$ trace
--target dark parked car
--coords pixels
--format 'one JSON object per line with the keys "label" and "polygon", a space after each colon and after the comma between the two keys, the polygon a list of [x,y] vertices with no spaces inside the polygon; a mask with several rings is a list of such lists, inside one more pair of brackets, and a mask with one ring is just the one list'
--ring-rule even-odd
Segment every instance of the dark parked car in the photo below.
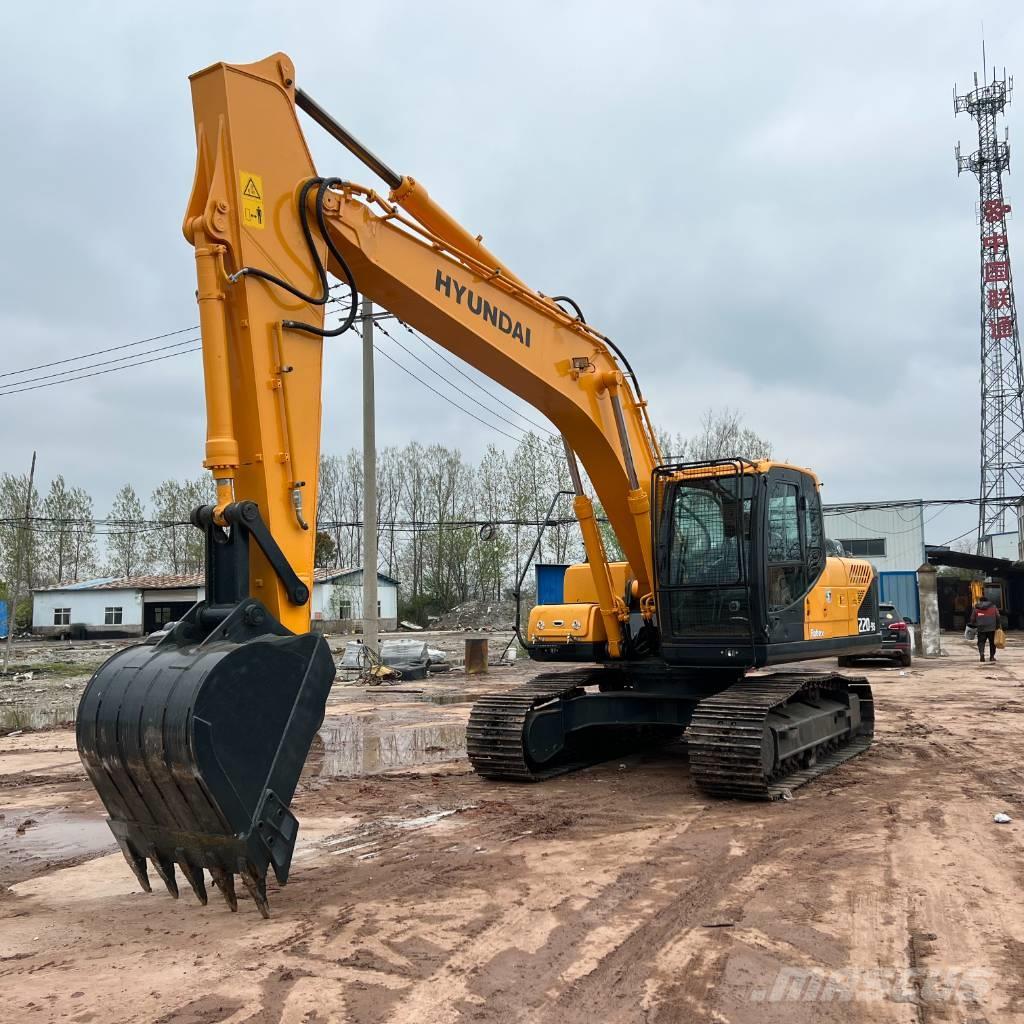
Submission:
{"label": "dark parked car", "polygon": [[838,658],[840,667],[847,667],[853,664],[860,658],[887,658],[896,661],[905,668],[912,664],[912,647],[911,636],[908,624],[911,620],[901,616],[895,605],[888,603],[879,603],[880,626],[882,637],[881,645],[877,652],[864,652],[858,655]]}

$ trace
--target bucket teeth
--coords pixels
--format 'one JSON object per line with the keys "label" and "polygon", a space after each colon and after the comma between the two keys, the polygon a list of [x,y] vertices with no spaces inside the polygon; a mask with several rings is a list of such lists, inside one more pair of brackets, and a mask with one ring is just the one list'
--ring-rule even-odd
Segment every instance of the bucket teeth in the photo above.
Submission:
{"label": "bucket teeth", "polygon": [[179,893],[173,861],[165,855],[153,850],[151,857],[154,867],[165,884],[168,891],[175,899],[179,899]]}
{"label": "bucket teeth", "polygon": [[237,912],[238,906],[234,883],[234,876],[221,867],[211,867],[210,872],[215,885],[221,893],[231,912]]}
{"label": "bucket teeth", "polygon": [[202,867],[189,859],[184,849],[178,848],[175,852],[176,859],[184,876],[201,904],[205,906],[208,902],[208,896]]}
{"label": "bucket teeth", "polygon": [[269,918],[270,912],[266,889],[266,878],[252,865],[245,862],[239,862],[239,873],[250,895],[256,904],[263,918]]}
{"label": "bucket teeth", "polygon": [[119,837],[117,842],[126,860],[144,891],[148,893],[152,893],[152,887],[148,875],[145,857],[127,840]]}

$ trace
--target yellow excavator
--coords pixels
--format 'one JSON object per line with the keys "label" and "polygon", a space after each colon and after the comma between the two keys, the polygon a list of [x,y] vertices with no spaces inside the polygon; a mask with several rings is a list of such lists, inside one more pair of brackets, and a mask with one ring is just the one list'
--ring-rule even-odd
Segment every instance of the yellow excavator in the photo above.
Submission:
{"label": "yellow excavator", "polygon": [[[295,83],[294,64],[280,52],[255,64],[217,64],[191,76],[198,161],[182,230],[195,251],[207,415],[206,466],[216,482],[216,504],[196,509],[191,520],[205,535],[206,597],[175,623],[111,657],[95,674],[82,697],[77,720],[77,747],[123,853],[144,889],[150,890],[147,860],[176,897],[178,869],[204,904],[207,872],[234,911],[236,874],[266,917],[268,868],[285,883],[299,825],[289,805],[336,673],[326,640],[310,630],[324,342],[353,326],[359,292],[523,399],[553,422],[563,439],[587,561],[566,570],[563,603],[533,608],[523,637],[530,656],[548,668],[526,686],[478,699],[468,722],[468,755],[476,773],[487,779],[539,780],[685,733],[693,779],[708,794],[771,800],[868,747],[873,731],[873,701],[866,680],[819,671],[750,674],[764,666],[867,652],[879,644],[876,579],[869,562],[826,556],[818,480],[808,469],[736,457],[689,464],[663,462],[636,375],[615,344],[586,320],[575,301],[531,289],[427,195],[423,185],[380,161]],[[389,193],[316,172],[300,126],[301,110],[385,182]],[[332,276],[349,288],[352,302],[338,327],[324,328]],[[625,560],[609,561],[583,469],[619,542]]]}

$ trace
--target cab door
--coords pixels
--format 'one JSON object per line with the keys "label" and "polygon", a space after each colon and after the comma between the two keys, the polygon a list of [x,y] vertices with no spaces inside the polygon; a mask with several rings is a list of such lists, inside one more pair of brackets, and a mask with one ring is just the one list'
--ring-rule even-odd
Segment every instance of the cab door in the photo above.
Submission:
{"label": "cab door", "polygon": [[756,571],[757,497],[760,479],[739,460],[718,460],[661,467],[655,471],[655,491],[660,512],[656,534],[658,619],[664,659],[672,664],[721,667],[725,666],[748,667],[755,663],[754,637],[759,634]]}
{"label": "cab door", "polygon": [[816,482],[812,476],[787,467],[774,467],[768,472],[766,501],[764,511],[763,582],[769,646],[797,643],[804,640],[804,600],[822,573],[825,561],[821,507]]}

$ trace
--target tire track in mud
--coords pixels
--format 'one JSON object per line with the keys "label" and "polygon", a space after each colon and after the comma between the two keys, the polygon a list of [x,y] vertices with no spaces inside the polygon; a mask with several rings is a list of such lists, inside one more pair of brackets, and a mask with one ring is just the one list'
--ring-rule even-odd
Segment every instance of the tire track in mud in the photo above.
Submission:
{"label": "tire track in mud", "polygon": [[[764,836],[738,857],[723,829],[699,835],[689,832],[690,856],[663,855],[655,849],[638,870],[624,873],[614,884],[615,891],[592,901],[581,922],[567,922],[549,945],[536,956],[538,965],[550,959],[558,972],[551,980],[555,982],[575,953],[580,939],[574,928],[593,929],[605,916],[608,901],[615,911],[630,912],[630,901],[647,889],[675,863],[683,862],[684,877],[672,877],[671,884],[683,887],[678,895],[668,897],[636,920],[617,945],[602,956],[594,968],[567,987],[556,1001],[565,1022],[592,1022],[591,1006],[602,1005],[614,1008],[605,1019],[610,1022],[657,1019],[657,1005],[646,1007],[650,975],[636,967],[649,961],[681,934],[709,923],[737,923],[742,917],[742,909],[733,905],[733,888],[785,841]],[[717,965],[703,961],[693,964],[678,998],[692,1011],[701,1011],[706,993],[713,988]],[[555,942],[565,943],[560,953],[550,948]],[[685,867],[696,868],[688,879]]]}
{"label": "tire track in mud", "polygon": [[[660,1012],[706,1012],[732,946],[727,937],[696,938],[684,980],[665,982],[649,1007],[650,962],[657,953],[713,919],[742,923],[746,881],[761,881],[818,868],[828,835],[809,843],[818,813],[817,801],[856,781],[857,766],[843,766],[837,789],[825,790],[823,781],[797,802],[768,809],[738,803],[714,804],[710,811],[696,802],[696,792],[680,794],[694,799],[693,814],[631,864],[626,847],[619,850],[626,864],[584,901],[565,893],[551,909],[557,920],[543,944],[532,954],[510,946],[508,937],[529,929],[539,893],[520,890],[517,907],[502,906],[501,899],[483,899],[460,925],[459,942],[434,946],[410,966],[400,966],[387,951],[405,960],[399,944],[410,941],[392,917],[361,901],[360,884],[333,918],[303,928],[273,947],[291,965],[318,963],[317,971],[380,994],[378,1003],[368,997],[349,1013],[356,1024],[403,1018],[437,1021],[479,1016],[486,1005],[487,1020],[533,1021],[538,1013],[557,1007],[560,1020],[593,1024],[587,1007],[605,1005],[609,1023],[659,1019]],[[417,836],[417,858],[405,865],[387,849],[376,869],[392,901],[419,900],[421,925],[430,925],[423,903],[452,888],[485,889],[488,876],[529,877],[536,849],[466,862],[445,863],[446,845],[455,837],[462,843],[503,831],[500,825],[462,820],[459,836]],[[580,976],[565,981],[586,954],[588,940],[602,928],[618,932]],[[340,870],[330,870],[303,899],[329,897],[340,877]],[[746,846],[738,854],[734,840],[737,823]],[[330,955],[340,940],[349,946],[344,957]],[[567,838],[586,845],[587,835]],[[363,911],[354,918],[354,898]],[[381,1015],[386,1003],[393,1013]]]}
{"label": "tire track in mud", "polygon": [[[745,898],[744,881],[763,882],[766,863],[776,876],[815,866],[820,849],[832,840],[828,834],[808,843],[817,809],[808,804],[793,821],[794,805],[756,810],[746,803],[714,804],[710,815],[694,799],[695,813],[685,824],[644,851],[642,859],[618,871],[581,905],[569,895],[552,908],[559,921],[541,946],[529,954],[507,943],[489,959],[478,958],[465,997],[456,1005],[470,1019],[487,1005],[487,1020],[534,1021],[539,1013],[557,1010],[558,1020],[592,1024],[592,1007],[602,1006],[602,1019],[614,1024],[647,1019],[646,1000],[651,959],[685,933],[716,922],[741,923]],[[704,963],[692,963],[685,985],[672,1001],[684,1003],[688,1012],[707,1010],[706,1000],[724,966],[729,943],[717,938]],[[435,1000],[413,991],[409,999],[424,1020],[443,1010],[451,993],[438,993]],[[738,852],[733,840],[737,819],[746,846]],[[588,950],[588,940],[603,932],[604,949]],[[493,927],[507,930],[516,923],[500,917]],[[572,978],[581,958],[586,960],[585,970]],[[451,971],[453,955],[440,974]],[[758,837],[754,828],[766,829]]]}
{"label": "tire track in mud", "polygon": [[[715,1005],[714,996],[730,954],[745,940],[743,927],[710,935],[699,927],[712,917],[742,925],[751,888],[765,889],[777,881],[782,892],[805,888],[827,895],[850,884],[849,867],[840,838],[843,828],[863,828],[876,802],[868,792],[857,790],[844,795],[845,788],[859,784],[873,772],[869,753],[864,760],[841,768],[776,815],[760,814],[745,804],[715,805],[716,813],[700,824],[705,835],[715,818],[725,819],[725,826],[750,817],[767,831],[739,856],[721,846],[697,864],[696,887],[661,906],[643,920],[585,976],[573,982],[558,1000],[560,1020],[592,1024],[587,1007],[622,1005],[623,1011],[605,1018],[611,1022],[656,1021],[664,1010],[667,1020],[704,1019],[723,1008]],[[647,964],[684,932],[690,932],[692,955],[682,980],[668,981],[661,1000],[636,965]],[[791,933],[809,923],[811,935],[823,901],[803,893],[810,906],[785,905],[789,915],[782,917]],[[921,779],[934,779],[934,769],[917,763],[897,784],[885,786],[891,796],[916,789]],[[536,955],[537,968],[547,959],[557,964],[579,943],[570,933],[565,952],[545,948]],[[672,857],[653,857],[646,860],[648,880],[666,874]],[[607,905],[595,899],[580,925],[591,927],[606,916]],[[800,949],[799,943],[791,946],[793,957],[820,964],[820,948]],[[837,813],[835,794],[848,796],[850,802]],[[849,962],[848,947],[844,958],[822,966],[837,969]],[[763,1008],[750,1005],[750,1020],[760,1019]],[[879,850],[871,870],[880,871],[882,859]],[[832,813],[836,817],[823,829],[821,821]],[[547,980],[557,983],[557,971],[548,971]],[[784,950],[794,939],[787,935],[781,943]],[[672,879],[673,884],[686,884],[685,879]],[[689,832],[691,843],[701,835]],[[807,1019],[816,1019],[812,1007]]]}
{"label": "tire track in mud", "polygon": [[[816,862],[820,848],[832,841],[827,835],[808,843],[806,821],[775,822],[768,820],[765,833],[745,847],[742,855],[719,840],[717,849],[701,856],[693,879],[673,879],[673,884],[695,883],[643,921],[588,975],[574,983],[558,1001],[568,1023],[590,1024],[592,1018],[585,1008],[603,1003],[623,1006],[621,1013],[608,1019],[615,1022],[710,1019],[717,1008],[715,996],[729,957],[745,919],[747,904],[754,889],[771,884],[772,877],[785,877],[785,887],[800,873],[801,861]],[[685,958],[686,968],[660,978],[658,970],[637,971],[638,963],[649,967],[662,951],[671,950],[672,959]],[[665,861],[653,861],[650,870],[659,874],[665,870]],[[738,818],[750,805],[731,804]],[[730,924],[733,928],[707,928],[707,924]],[[816,814],[808,808],[801,818]],[[727,825],[715,833],[720,837]]]}
{"label": "tire track in mud", "polygon": [[[987,913],[986,902],[969,895],[970,878],[984,877],[990,836],[983,834],[965,840],[972,848],[969,858],[956,845],[964,842],[961,802],[972,808],[1010,787],[1019,806],[1024,775],[1007,757],[993,756],[992,747],[1013,730],[1013,722],[991,720],[991,714],[1008,710],[1003,702],[971,701],[969,692],[956,700],[961,725],[974,714],[982,718],[967,737],[937,722],[935,702],[928,701],[921,710],[901,707],[901,719],[919,725],[923,716],[929,724],[908,746],[916,761],[897,792],[887,794],[885,829],[885,890],[888,906],[901,920],[903,962],[892,965],[905,971],[895,986],[894,1000],[911,1004],[918,1024],[949,1020],[986,1024],[990,1020],[982,1001],[1000,1001],[1006,996],[1020,1008],[1021,983],[1001,991],[987,991],[987,974],[999,960],[1006,963],[1005,978],[1020,978],[1021,963],[1003,941],[993,949],[988,936],[999,933],[999,917]],[[1018,886],[1022,875],[1019,858],[1015,872]]]}

